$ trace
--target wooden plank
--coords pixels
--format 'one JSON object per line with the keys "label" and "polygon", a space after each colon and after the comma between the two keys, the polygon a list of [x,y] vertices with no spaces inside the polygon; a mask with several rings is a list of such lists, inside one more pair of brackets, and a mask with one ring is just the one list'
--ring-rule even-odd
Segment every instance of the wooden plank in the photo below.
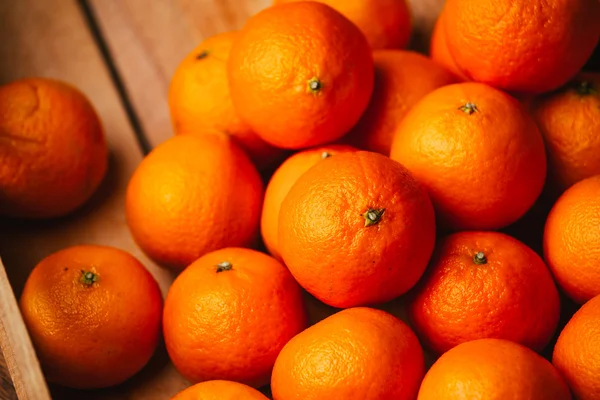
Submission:
{"label": "wooden plank", "polygon": [[[127,229],[124,214],[124,194],[129,177],[142,158],[142,154],[109,74],[79,6],[74,0],[21,0],[0,2],[0,48],[0,84],[25,76],[43,76],[61,79],[77,86],[89,97],[102,119],[111,152],[111,159],[108,176],[96,195],[85,207],[67,218],[45,222],[0,221],[0,250],[9,278],[18,297],[30,270],[43,258],[56,250],[79,243],[94,243],[114,246],[129,251],[143,262],[157,279],[164,294],[172,280],[171,274],[157,267],[144,256],[132,240]],[[89,392],[81,393],[51,387],[54,398],[119,399],[141,398],[163,400],[188,385],[168,362],[162,347],[148,367],[131,381],[117,388],[93,393]],[[27,382],[17,382],[16,386],[27,385]]]}
{"label": "wooden plank", "polygon": [[[13,378],[10,382],[11,387],[5,387],[4,381],[0,387],[0,399],[15,399],[17,394],[21,400],[49,400],[50,397],[46,383],[40,369],[39,364],[19,311],[17,303],[1,260],[0,261],[0,346],[5,357],[7,369]],[[14,381],[14,389],[12,384]]]}
{"label": "wooden plank", "polygon": [[[151,145],[156,145],[172,135],[172,129],[167,102],[167,96],[170,79],[180,61],[199,43],[204,39],[218,33],[241,28],[248,17],[271,4],[273,0],[201,0],[155,1],[150,8],[144,0],[89,0],[125,85]],[[445,0],[412,0],[413,18],[415,26],[414,46],[426,50],[432,26]]]}

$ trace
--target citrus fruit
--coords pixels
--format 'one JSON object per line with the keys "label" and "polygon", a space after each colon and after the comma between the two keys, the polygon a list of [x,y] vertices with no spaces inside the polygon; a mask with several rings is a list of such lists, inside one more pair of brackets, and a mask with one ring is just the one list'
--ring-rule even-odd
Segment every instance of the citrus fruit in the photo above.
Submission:
{"label": "citrus fruit", "polygon": [[204,255],[183,271],[176,279],[170,289],[165,302],[163,328],[166,346],[173,364],[185,377],[193,383],[217,379],[230,380],[256,387],[266,385],[269,381],[274,362],[279,352],[288,341],[306,327],[306,319],[301,290],[285,266],[273,258],[253,250],[238,248],[225,248]]}
{"label": "citrus fruit", "polygon": [[445,14],[443,8],[435,23],[431,36],[429,54],[433,61],[445,68],[461,81],[468,81],[468,79],[457,65],[448,47],[445,28]]}
{"label": "citrus fruit", "polygon": [[155,351],[160,334],[162,302],[159,286],[152,276],[137,259],[128,253],[112,247],[89,245],[79,245],[60,250],[44,258],[32,271],[27,280],[20,299],[20,309],[45,375],[49,381],[64,386],[81,389],[101,388],[116,385],[128,379],[144,367]]}
{"label": "citrus fruit", "polygon": [[439,88],[427,95],[410,110],[395,134],[390,157],[400,162],[427,188],[440,222],[446,230],[493,230],[509,225],[521,217],[532,206],[542,190],[546,174],[546,160],[543,140],[533,120],[516,100],[507,94],[481,83],[460,83]]}
{"label": "citrus fruit", "polygon": [[228,64],[229,83],[234,106],[242,119],[264,140],[278,147],[296,149],[319,145],[339,139],[354,126],[366,108],[373,89],[374,71],[371,50],[364,36],[355,25],[329,6],[316,2],[293,2],[267,8],[249,19],[233,45]]}
{"label": "citrus fruit", "polygon": [[406,324],[384,311],[361,307],[343,310],[321,321],[294,337],[283,349],[277,358],[273,372],[271,387],[275,400],[302,399],[307,400],[338,399],[385,400],[391,399],[404,400],[414,399],[424,373],[424,358],[422,349],[416,336]]}
{"label": "citrus fruit", "polygon": [[51,218],[65,215],[73,211],[87,201],[96,190],[106,173],[108,161],[108,149],[100,121],[91,103],[79,90],[61,81],[43,78],[30,78],[18,80],[0,87],[0,173],[0,215],[23,218]]}
{"label": "citrus fruit", "polygon": [[[316,0],[322,3],[327,4],[345,16],[356,25],[363,33],[373,49],[395,49],[407,47],[411,36],[412,24],[412,20],[409,6],[405,0]],[[273,4],[279,4],[299,0],[275,0]]]}
{"label": "citrus fruit", "polygon": [[296,153],[285,160],[272,176],[266,188],[261,219],[261,230],[263,241],[270,254],[277,259],[281,261],[281,257],[278,249],[278,220],[281,204],[292,186],[307,170],[324,159],[340,153],[352,152],[358,150],[350,146],[340,145],[330,145],[305,150]]}
{"label": "citrus fruit", "polygon": [[561,289],[574,301],[581,304],[600,293],[600,232],[598,228],[600,224],[600,174],[578,182],[565,192],[554,205],[547,219],[544,234],[544,257],[556,280]]}
{"label": "citrus fruit", "polygon": [[555,346],[553,355],[552,362],[565,379],[576,399],[581,400],[595,400],[600,398],[600,295],[591,299],[578,310],[562,331]]}
{"label": "citrus fruit", "polygon": [[533,101],[530,108],[544,138],[546,145],[548,156],[549,183],[559,194],[575,183],[583,179],[600,173],[600,134],[600,74],[581,74],[559,91],[540,96]]}
{"label": "citrus fruit", "polygon": [[449,400],[464,399],[493,400],[529,400],[533,399],[556,400],[571,400],[569,389],[555,368],[548,361],[526,347],[510,341],[498,339],[480,339],[459,345],[441,356],[426,374],[418,394],[418,400]]}
{"label": "citrus fruit", "polygon": [[244,153],[229,136],[219,133],[197,135],[180,135],[169,139],[157,147],[140,163],[129,183],[126,195],[126,213],[128,226],[137,244],[155,261],[179,271],[207,252],[230,246],[250,246],[258,236],[261,203],[263,194],[263,184],[255,167]]}
{"label": "citrus fruit", "polygon": [[344,142],[351,144],[362,149],[389,155],[393,138],[393,134],[408,111],[423,97],[430,92],[442,86],[454,83],[455,79],[450,73],[423,55],[411,51],[391,50],[380,50],[373,53],[375,66],[375,85],[369,106],[357,124],[349,134],[343,138]]}
{"label": "citrus fruit", "polygon": [[499,0],[491,2],[482,2],[478,0],[449,0],[445,6],[445,31],[450,53],[464,74],[473,80],[489,84],[501,89],[517,92],[540,93],[558,88],[578,73],[591,55],[600,37],[600,3],[596,0]]}
{"label": "citrus fruit", "polygon": [[227,62],[232,45],[237,36],[237,32],[227,32],[210,37],[203,41],[182,60],[172,78],[170,85],[168,98],[171,117],[174,127],[175,134],[200,133],[210,129],[215,129],[231,135],[247,153],[255,164],[261,169],[269,166],[281,156],[282,151],[268,144],[252,131],[249,126],[241,121],[234,109],[230,95],[227,77]]}
{"label": "citrus fruit", "polygon": [[496,232],[460,232],[448,236],[438,241],[434,255],[425,275],[413,293],[409,308],[410,318],[416,331],[427,346],[438,353],[442,353],[463,342],[485,338],[505,339],[520,343],[540,352],[549,342],[556,329],[560,314],[559,294],[550,272],[540,257],[529,248],[512,237]]}
{"label": "citrus fruit", "polygon": [[420,278],[432,253],[435,240],[435,216],[430,200],[419,182],[400,164],[380,154],[362,151],[337,155],[321,161],[298,179],[282,203],[279,215],[278,231],[279,249],[284,261],[298,282],[310,293],[328,305],[342,308],[386,302],[408,291]]}
{"label": "citrus fruit", "polygon": [[236,382],[220,380],[213,380],[199,383],[190,387],[174,396],[171,400],[267,400],[267,398],[255,389],[245,385]]}

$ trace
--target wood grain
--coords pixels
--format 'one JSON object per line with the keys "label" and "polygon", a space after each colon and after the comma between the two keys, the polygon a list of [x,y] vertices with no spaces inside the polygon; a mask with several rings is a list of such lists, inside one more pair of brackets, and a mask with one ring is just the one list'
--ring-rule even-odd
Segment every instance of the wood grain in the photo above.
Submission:
{"label": "wood grain", "polygon": [[[0,64],[0,84],[26,76],[46,76],[64,80],[78,87],[90,98],[102,120],[111,151],[109,173],[98,193],[85,207],[67,218],[45,222],[31,222],[0,220],[0,251],[12,286],[18,296],[30,271],[42,258],[59,249],[75,244],[90,243],[109,245],[129,251],[143,262],[157,279],[164,294],[172,280],[171,274],[155,265],[144,256],[133,242],[127,229],[124,214],[124,193],[129,177],[143,157],[116,91],[79,7],[74,0],[20,0],[0,2]],[[51,387],[55,399],[71,398],[100,399],[127,399],[136,398],[164,400],[188,385],[167,360],[164,348],[161,348],[146,369],[127,384],[105,391],[82,393]],[[21,376],[15,375],[15,386],[27,385]]]}
{"label": "wood grain", "polygon": [[[204,39],[218,33],[241,28],[248,17],[271,4],[273,0],[198,0],[156,1],[150,8],[144,0],[90,0],[93,9],[117,67],[122,77],[135,109],[142,122],[143,129],[151,144],[155,146],[172,135],[172,129],[167,102],[167,96],[170,79],[180,61]],[[413,47],[425,51],[428,46],[430,33],[436,18],[445,0],[412,0],[413,18],[414,26]]]}
{"label": "wood grain", "polygon": [[12,380],[9,373],[7,363],[1,350],[0,353],[0,399],[7,400],[18,400],[17,396]]}
{"label": "wood grain", "polygon": [[[0,386],[0,393],[2,399],[16,399],[15,392],[21,400],[50,400],[49,392],[24,324],[15,298],[3,265],[0,259],[0,347],[4,355],[6,364],[12,378],[11,387],[4,390],[4,385]],[[15,390],[11,390],[13,382]]]}

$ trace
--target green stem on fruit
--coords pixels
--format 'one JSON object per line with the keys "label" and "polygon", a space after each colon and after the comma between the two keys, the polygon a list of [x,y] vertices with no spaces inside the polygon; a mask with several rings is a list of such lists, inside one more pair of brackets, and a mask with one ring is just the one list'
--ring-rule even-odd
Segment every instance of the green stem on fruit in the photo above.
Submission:
{"label": "green stem on fruit", "polygon": [[575,83],[575,91],[580,95],[584,96],[589,95],[596,94],[598,93],[597,91],[593,86],[592,82],[588,81],[580,81]]}
{"label": "green stem on fruit", "polygon": [[482,252],[478,252],[474,255],[473,260],[473,262],[478,265],[482,265],[487,263],[487,259],[484,253]]}
{"label": "green stem on fruit", "polygon": [[459,109],[469,115],[471,115],[474,113],[479,111],[477,107],[474,103],[468,102],[467,103],[459,108]]}
{"label": "green stem on fruit", "polygon": [[224,261],[218,264],[217,263],[217,268],[216,272],[219,273],[224,271],[228,271],[232,269],[233,265],[228,261]]}
{"label": "green stem on fruit", "polygon": [[199,53],[196,57],[196,60],[201,60],[205,58],[209,55],[209,52],[207,50],[203,50],[203,51]]}
{"label": "green stem on fruit", "polygon": [[81,270],[81,275],[79,281],[83,284],[87,286],[91,286],[99,281],[99,275],[93,272],[89,271]]}
{"label": "green stem on fruit", "polygon": [[363,214],[362,215],[365,220],[364,226],[367,227],[375,225],[379,223],[385,211],[385,208],[379,209],[375,209],[371,208],[368,210]]}
{"label": "green stem on fruit", "polygon": [[321,81],[316,77],[312,77],[311,79],[307,81],[307,92],[314,94],[316,94],[320,92],[323,87],[323,85]]}
{"label": "green stem on fruit", "polygon": [[324,151],[323,153],[322,151],[321,158],[324,159],[328,158],[332,156],[332,154],[326,151]]}

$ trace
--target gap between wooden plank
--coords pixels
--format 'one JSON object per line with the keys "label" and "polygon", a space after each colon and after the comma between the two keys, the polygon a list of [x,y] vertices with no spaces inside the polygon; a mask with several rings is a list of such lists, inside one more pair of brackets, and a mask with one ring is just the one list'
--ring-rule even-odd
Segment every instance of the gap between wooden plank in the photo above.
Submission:
{"label": "gap between wooden plank", "polygon": [[110,76],[119,95],[120,99],[129,121],[138,141],[140,148],[144,154],[148,154],[152,148],[147,138],[144,133],[142,126],[130,99],[128,95],[127,90],[124,84],[100,29],[95,15],[87,0],[78,0],[78,2],[91,34],[100,52],[104,62],[108,70]]}

